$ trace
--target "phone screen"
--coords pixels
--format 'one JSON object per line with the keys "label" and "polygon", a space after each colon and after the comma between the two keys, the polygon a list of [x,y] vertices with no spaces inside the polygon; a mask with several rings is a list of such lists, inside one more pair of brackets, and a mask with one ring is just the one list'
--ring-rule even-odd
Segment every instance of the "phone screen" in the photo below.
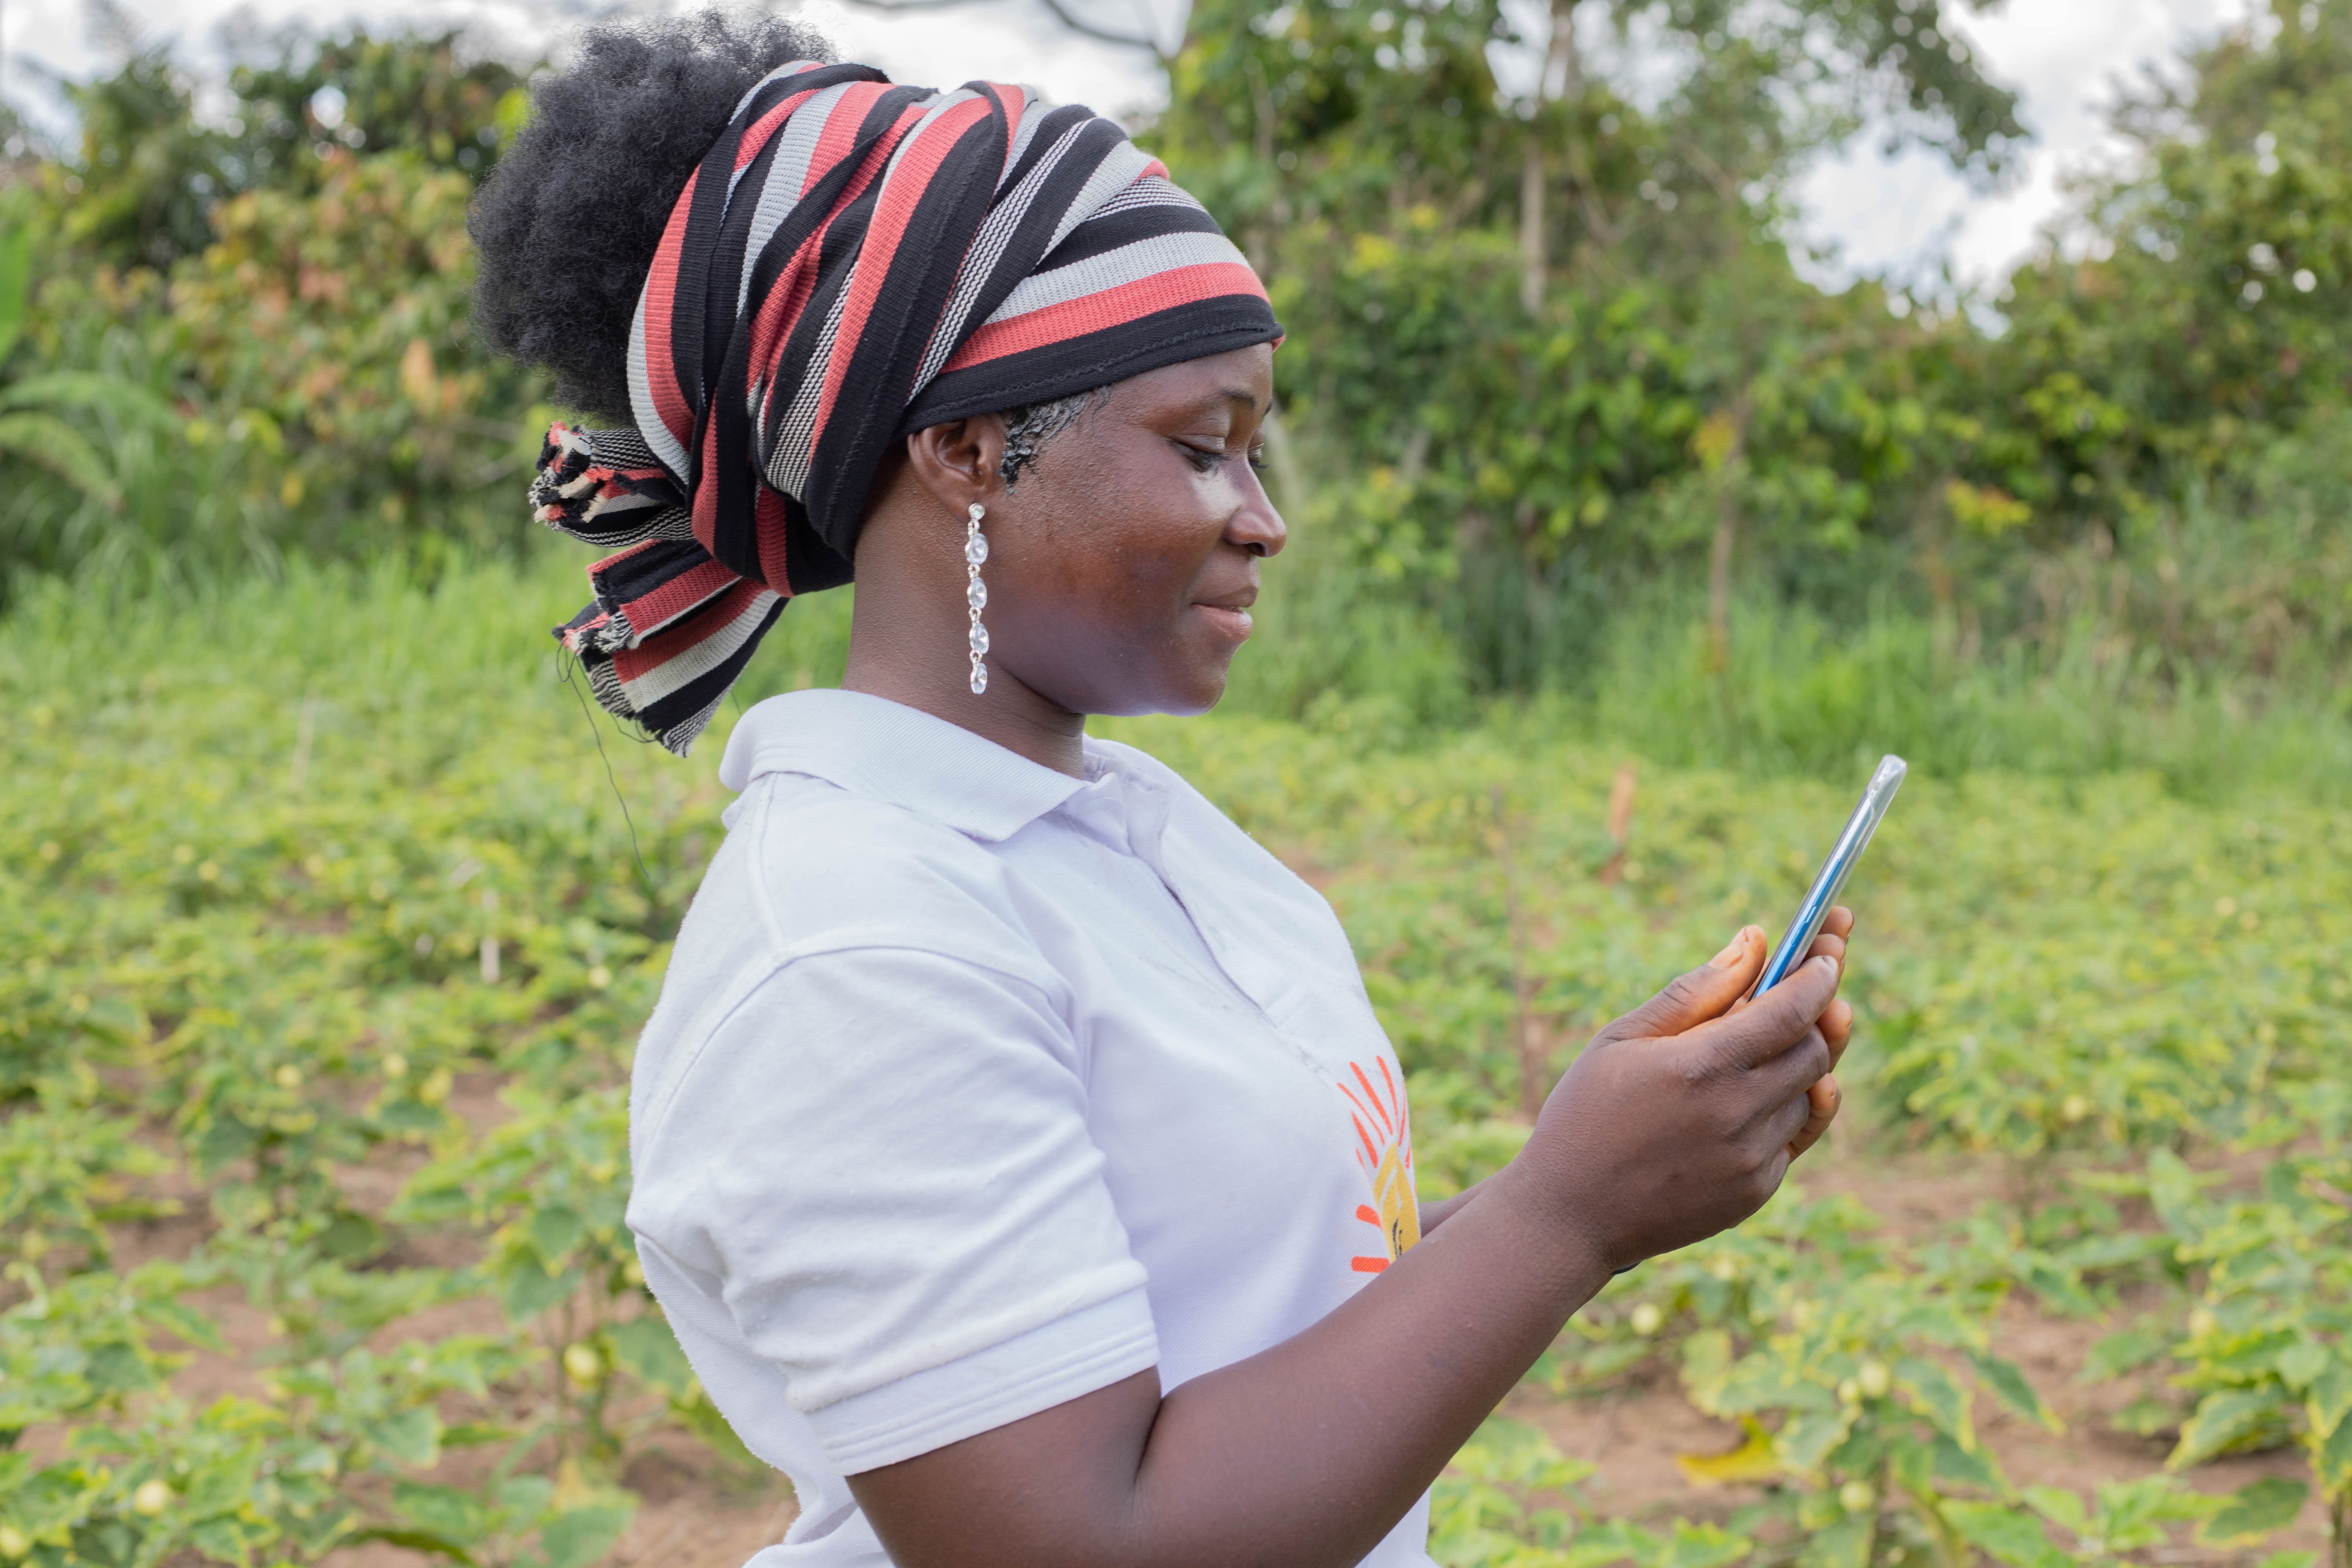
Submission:
{"label": "phone screen", "polygon": [[1750,994],[1760,994],[1779,984],[1803,959],[1828,912],[1885,813],[1906,773],[1908,765],[1899,757],[1889,753],[1880,761],[1853,813]]}

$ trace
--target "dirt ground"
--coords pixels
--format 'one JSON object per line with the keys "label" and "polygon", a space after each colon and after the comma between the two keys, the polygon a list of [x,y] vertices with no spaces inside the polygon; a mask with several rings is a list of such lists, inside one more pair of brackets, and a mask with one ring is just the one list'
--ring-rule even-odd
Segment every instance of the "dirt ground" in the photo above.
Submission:
{"label": "dirt ground", "polygon": [[[1684,1476],[1675,1457],[1720,1453],[1739,1446],[1736,1427],[1706,1418],[1685,1402],[1670,1371],[1661,1367],[1603,1394],[1567,1398],[1524,1387],[1507,1403],[1505,1413],[1543,1427],[1564,1453],[1596,1466],[1583,1500],[1601,1512],[1650,1522],[1678,1516],[1721,1521],[1755,1494],[1739,1487],[1695,1488]],[[2066,1426],[2056,1436],[1978,1401],[1979,1432],[2011,1478],[2082,1489],[2159,1470],[2170,1436],[2142,1437],[2116,1430],[2109,1419],[2133,1391],[2115,1385],[2083,1387],[2074,1378],[2091,1344],[2134,1315],[2138,1303],[2126,1299],[2110,1321],[2054,1318],[2014,1298],[2004,1309],[1995,1348],[2021,1366]],[[779,1538],[795,1515],[791,1489],[780,1475],[751,1479],[723,1471],[691,1437],[673,1432],[639,1449],[623,1479],[643,1505],[608,1562],[619,1568],[734,1568]],[[1866,1150],[1864,1129],[1841,1127],[1805,1163],[1803,1184],[1811,1194],[1853,1194],[1906,1238],[1918,1239],[1955,1225],[1988,1198],[2008,1196],[2000,1164],[1946,1155],[1895,1155]],[[199,1405],[224,1394],[258,1394],[255,1360],[271,1339],[265,1318],[233,1290],[221,1289],[195,1300],[224,1329],[228,1354],[198,1354],[173,1381],[182,1395]],[[156,1194],[183,1199],[180,1215],[146,1221],[118,1233],[118,1263],[184,1255],[207,1229],[203,1194],[179,1176]],[[2153,1562],[2187,1564],[2252,1563],[2276,1550],[2325,1550],[2324,1515],[2315,1498],[2293,1529],[2273,1539],[2263,1552],[2227,1553],[2182,1545],[2147,1554]],[[2200,1468],[2185,1479],[2200,1490],[2227,1492],[2267,1474],[2305,1479],[2302,1457],[2291,1450],[2231,1458]],[[405,1320],[383,1336],[386,1342],[497,1329],[496,1306],[477,1299]],[[420,1156],[387,1151],[366,1169],[344,1173],[355,1197],[389,1202]],[[371,1542],[331,1554],[331,1568],[418,1568],[430,1559],[401,1548]],[[462,1079],[452,1103],[478,1128],[502,1118],[492,1079]],[[450,1453],[435,1479],[463,1486],[491,1462],[487,1449]],[[436,1252],[458,1243],[426,1241],[392,1262],[454,1266],[467,1259]],[[37,1454],[48,1446],[37,1431],[23,1446]]]}
{"label": "dirt ground", "polygon": [[[1670,1371],[1662,1370],[1626,1387],[1590,1397],[1559,1398],[1538,1388],[1522,1388],[1506,1406],[1506,1414],[1543,1427],[1563,1453],[1597,1467],[1584,1489],[1587,1504],[1608,1514],[1643,1521],[1679,1517],[1721,1521],[1757,1495],[1751,1488],[1693,1486],[1676,1465],[1677,1455],[1719,1455],[1740,1446],[1739,1429],[1700,1414],[1685,1400]],[[2116,1429],[2110,1420],[2136,1392],[2120,1384],[2082,1385],[2074,1379],[2092,1344],[2136,1316],[2142,1303],[2126,1295],[2111,1317],[2085,1321],[2048,1315],[2015,1296],[2003,1306],[1992,1349],[2017,1363],[2065,1426],[2054,1435],[1979,1397],[1974,1409],[1979,1436],[2012,1480],[2088,1491],[2101,1484],[2159,1472],[2173,1434],[2145,1437]],[[1961,1220],[1987,1199],[2008,1196],[1999,1163],[1948,1155],[1894,1155],[1862,1152],[1855,1130],[1840,1128],[1809,1160],[1803,1184],[1813,1196],[1851,1194],[1907,1240],[1920,1240]],[[2276,1551],[2326,1551],[2326,1513],[2315,1494],[2294,1526],[2248,1552],[2202,1549],[2187,1542],[2144,1554],[2153,1562],[2189,1564],[2255,1563]],[[2208,1493],[2226,1493],[2269,1475],[2307,1481],[2308,1468],[2300,1452],[2288,1449],[2219,1459],[2184,1475],[2184,1484]]]}

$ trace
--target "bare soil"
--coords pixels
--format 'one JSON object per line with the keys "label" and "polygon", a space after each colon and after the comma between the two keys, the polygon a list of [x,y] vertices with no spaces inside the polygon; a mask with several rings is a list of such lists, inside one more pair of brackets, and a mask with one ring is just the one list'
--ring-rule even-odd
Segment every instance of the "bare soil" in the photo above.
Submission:
{"label": "bare soil", "polygon": [[[1720,1522],[1758,1494],[1751,1488],[1693,1486],[1675,1462],[1677,1456],[1723,1453],[1739,1446],[1738,1429],[1703,1415],[1685,1400],[1669,1367],[1637,1368],[1620,1387],[1563,1398],[1530,1385],[1514,1394],[1504,1412],[1544,1428],[1563,1453],[1596,1466],[1583,1500],[1599,1512],[1650,1522],[1678,1517]],[[2030,1300],[2011,1299],[2001,1310],[1995,1349],[2020,1365],[2065,1426],[2056,1436],[1979,1401],[1979,1434],[2012,1479],[2085,1489],[2159,1471],[2172,1434],[2141,1436],[2116,1429],[2111,1419],[2137,1389],[2078,1384],[2074,1376],[2094,1342],[2144,1314],[2178,1306],[2126,1293],[2107,1317],[2079,1321],[2042,1312]],[[731,1474],[688,1435],[672,1431],[641,1446],[622,1479],[643,1504],[607,1563],[621,1568],[734,1568],[781,1536],[795,1514],[791,1489],[782,1477]],[[1840,1125],[1801,1169],[1811,1194],[1852,1194],[1907,1240],[1948,1231],[1988,1199],[2014,1199],[2007,1169],[1998,1162],[1943,1154],[1888,1152],[1859,1126]],[[224,1331],[226,1353],[198,1352],[173,1379],[176,1391],[197,1405],[226,1394],[257,1394],[271,1336],[267,1319],[231,1288],[193,1299]],[[118,1228],[114,1237],[118,1265],[184,1255],[210,1228],[202,1188],[182,1170],[145,1184],[149,1196],[177,1202],[179,1211]],[[2151,1560],[2183,1564],[2252,1563],[2274,1550],[2326,1551],[2325,1515],[2315,1497],[2294,1526],[2253,1552],[2210,1552],[2181,1541]],[[2185,1483],[2208,1492],[2227,1492],[2265,1476],[2306,1479],[2300,1454],[2285,1450],[2226,1458],[2189,1472]],[[498,1329],[496,1305],[481,1299],[448,1304],[400,1321],[381,1336],[384,1343]],[[341,1172],[346,1189],[367,1209],[390,1202],[424,1153],[386,1148],[366,1168]],[[451,1103],[479,1131],[504,1119],[493,1079],[461,1079]],[[330,1555],[330,1568],[417,1568],[433,1560],[400,1547],[367,1542]],[[452,1267],[468,1261],[463,1239],[415,1237],[386,1264]],[[485,1478],[492,1450],[460,1450],[446,1455],[434,1479],[462,1487]],[[40,1457],[63,1435],[35,1429],[20,1447]]]}
{"label": "bare soil", "polygon": [[[1979,1436],[2011,1480],[2090,1491],[2102,1483],[2133,1479],[2160,1471],[2175,1433],[2140,1436],[2115,1428],[2112,1418],[2137,1390],[2116,1384],[2084,1386],[2075,1378],[2095,1342],[2163,1305],[2153,1297],[2126,1292],[2110,1313],[2089,1321],[2051,1315],[2022,1296],[2006,1301],[1998,1321],[1993,1350],[2019,1365],[2065,1427],[2055,1435],[1979,1399],[1975,1411]],[[1671,1371],[1660,1366],[1619,1389],[1583,1397],[1558,1397],[1537,1386],[1524,1386],[1507,1403],[1504,1413],[1543,1427],[1563,1453],[1598,1467],[1584,1489],[1589,1506],[1613,1516],[1652,1521],[1678,1517],[1722,1522],[1759,1492],[1740,1486],[1694,1487],[1675,1463],[1677,1455],[1720,1455],[1740,1447],[1739,1428],[1705,1416],[1685,1400]],[[1987,1199],[2014,1197],[2000,1163],[1945,1154],[1891,1155],[1864,1150],[1856,1129],[1841,1128],[1805,1161],[1804,1185],[1811,1194],[1851,1194],[1906,1240],[1920,1240],[1963,1219]],[[2326,1512],[2315,1494],[2295,1523],[2252,1552],[2197,1548],[2184,1528],[2174,1546],[2147,1554],[2153,1561],[2188,1564],[2252,1563],[2285,1550],[2326,1552]],[[2269,1475],[2307,1481],[2305,1458],[2292,1448],[2221,1458],[2184,1474],[2183,1484],[2209,1494],[2227,1493]]]}

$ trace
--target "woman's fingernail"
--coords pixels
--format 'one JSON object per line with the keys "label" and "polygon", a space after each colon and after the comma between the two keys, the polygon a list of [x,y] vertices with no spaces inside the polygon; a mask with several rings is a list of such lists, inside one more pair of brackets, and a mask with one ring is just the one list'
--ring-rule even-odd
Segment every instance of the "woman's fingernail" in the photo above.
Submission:
{"label": "woman's fingernail", "polygon": [[1709,962],[1709,966],[1720,970],[1727,970],[1734,966],[1746,943],[1746,931],[1744,928],[1723,950]]}

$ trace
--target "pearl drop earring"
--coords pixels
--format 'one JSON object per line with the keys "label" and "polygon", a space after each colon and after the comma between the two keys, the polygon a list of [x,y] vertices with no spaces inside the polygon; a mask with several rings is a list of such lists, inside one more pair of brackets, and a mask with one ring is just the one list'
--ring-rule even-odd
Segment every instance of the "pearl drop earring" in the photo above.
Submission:
{"label": "pearl drop earring", "polygon": [[980,572],[989,554],[989,544],[980,527],[985,513],[982,506],[975,501],[968,508],[968,532],[963,552],[968,570],[967,602],[970,615],[971,689],[977,696],[986,690],[988,673],[983,660],[989,647],[989,636],[982,621],[982,614],[988,595]]}

